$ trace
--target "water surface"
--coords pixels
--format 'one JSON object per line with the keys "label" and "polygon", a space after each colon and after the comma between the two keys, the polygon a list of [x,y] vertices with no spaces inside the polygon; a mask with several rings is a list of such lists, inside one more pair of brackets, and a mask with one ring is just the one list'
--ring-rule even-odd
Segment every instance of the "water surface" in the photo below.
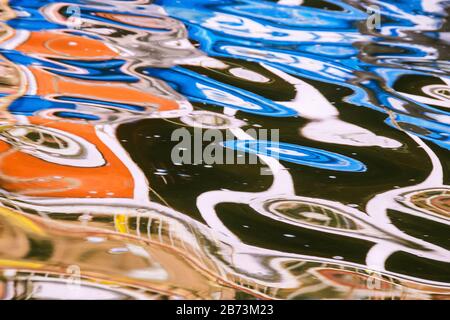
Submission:
{"label": "water surface", "polygon": [[[450,293],[449,212],[450,84],[448,2],[439,0],[360,1],[318,0],[188,0],[129,1],[83,0],[70,2],[13,0],[0,2],[0,298],[9,299],[447,299]],[[232,151],[234,163],[219,161],[211,164],[192,150],[190,163],[179,163],[172,158],[179,142],[173,139],[174,132],[186,132],[192,139],[213,128],[225,141],[216,141],[217,150]],[[260,134],[265,131],[279,133],[277,138]],[[212,142],[203,140],[200,155]],[[374,26],[371,22],[378,11],[380,22]]]}

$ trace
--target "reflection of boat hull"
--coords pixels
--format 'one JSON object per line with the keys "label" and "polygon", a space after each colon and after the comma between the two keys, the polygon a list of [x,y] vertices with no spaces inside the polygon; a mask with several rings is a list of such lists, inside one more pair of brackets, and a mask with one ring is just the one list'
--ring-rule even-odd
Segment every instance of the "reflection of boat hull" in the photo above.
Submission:
{"label": "reflection of boat hull", "polygon": [[108,102],[113,105],[120,105],[129,106],[130,109],[134,107],[138,111],[145,110],[146,108],[150,109],[150,115],[152,110],[161,112],[180,109],[179,104],[175,101],[155,96],[133,88],[124,84],[107,83],[84,80],[76,80],[56,75],[38,68],[29,68],[36,80],[37,86],[37,95],[61,101],[75,102],[104,105],[108,105]]}
{"label": "reflection of boat hull", "polygon": [[[67,296],[77,295],[76,288],[78,283],[78,295],[89,294],[93,291],[97,291],[97,299],[106,298],[124,299],[149,298],[159,295],[175,298],[202,299],[211,298],[210,294],[214,293],[216,298],[226,299],[232,298],[233,290],[214,282],[211,275],[197,269],[188,258],[171,249],[149,241],[143,246],[141,240],[97,228],[77,226],[41,218],[23,213],[19,215],[15,212],[0,208],[0,222],[7,226],[8,231],[2,234],[0,244],[0,255],[8,254],[9,259],[0,259],[0,292],[6,289],[3,298],[32,298],[25,295],[34,296],[30,290],[10,292],[8,287],[3,287],[2,282],[19,282],[23,280],[22,272],[31,273],[29,279],[31,283],[41,282],[44,288],[51,288],[54,281],[58,282],[59,287],[66,283],[66,290],[75,290]],[[35,242],[45,243],[48,254],[37,259],[31,258]],[[39,273],[59,275],[60,281],[32,276]],[[44,296],[43,298],[59,298],[54,296]],[[11,248],[16,248],[15,252],[11,254]],[[39,293],[34,293],[38,299]]]}
{"label": "reflection of boat hull", "polygon": [[[97,136],[95,128],[90,125],[67,122],[49,122],[45,119],[33,117],[29,117],[30,125],[17,125],[5,130],[1,133],[0,152],[1,157],[0,170],[3,189],[13,193],[31,196],[63,197],[70,198],[99,197],[110,197],[129,198],[133,197],[134,183],[133,178],[128,169],[111,149]],[[112,176],[116,178],[111,180],[106,178]]]}
{"label": "reflection of boat hull", "polygon": [[[39,96],[53,103],[45,104],[45,108],[68,108],[73,109],[81,106],[94,108],[120,110],[123,114],[118,120],[129,119],[133,112],[139,115],[144,115],[152,117],[172,117],[184,114],[192,109],[188,102],[180,99],[175,94],[171,95],[167,88],[162,88],[163,84],[153,79],[149,85],[144,81],[135,82],[139,79],[131,74],[132,83],[122,70],[119,74],[124,79],[117,81],[99,81],[76,78],[78,72],[84,72],[78,67],[68,65],[70,69],[74,69],[73,77],[63,76],[51,68],[46,68],[45,65],[51,65],[60,60],[96,62],[107,61],[118,57],[117,53],[101,41],[57,31],[37,32],[22,31],[16,34],[12,31],[12,35],[2,44],[2,48],[12,49],[37,59],[44,66],[39,66],[30,59],[19,59],[24,66],[21,87],[26,88],[28,95]],[[29,114],[41,108],[37,107],[33,110],[27,105],[22,111],[20,107],[14,107],[14,113]],[[96,119],[95,114],[90,117],[81,117],[81,120],[89,120]],[[110,121],[115,120],[111,116]]]}
{"label": "reflection of boat hull", "polygon": [[[189,261],[190,265],[203,274],[214,277],[218,282],[259,297],[276,299],[322,297],[335,297],[358,299],[375,298],[392,299],[405,298],[428,299],[437,294],[445,294],[447,287],[428,284],[402,278],[397,275],[381,273],[366,269],[362,266],[326,261],[312,257],[286,256],[277,252],[266,251],[253,247],[247,248],[217,235],[209,228],[185,216],[167,208],[153,204],[148,207],[133,208],[132,204],[125,207],[101,205],[98,201],[84,204],[75,202],[70,206],[63,202],[58,203],[54,200],[25,198],[24,201],[12,201],[4,204],[32,212],[41,212],[47,219],[42,221],[51,226],[65,225],[68,230],[82,226],[82,230],[92,230],[96,237],[105,232],[112,232],[117,237],[146,242],[145,248],[150,250],[154,247],[164,248]],[[258,275],[246,270],[240,270],[231,262],[248,254],[256,261],[260,261],[257,272],[264,272]],[[380,288],[364,287],[364,283],[372,281],[373,277],[380,278],[383,284]],[[158,251],[152,251],[151,257],[159,257]],[[264,277],[263,273],[273,274],[269,280]],[[332,272],[315,272],[318,270],[336,270]],[[349,277],[359,281],[344,280]],[[164,265],[170,270],[170,263]]]}

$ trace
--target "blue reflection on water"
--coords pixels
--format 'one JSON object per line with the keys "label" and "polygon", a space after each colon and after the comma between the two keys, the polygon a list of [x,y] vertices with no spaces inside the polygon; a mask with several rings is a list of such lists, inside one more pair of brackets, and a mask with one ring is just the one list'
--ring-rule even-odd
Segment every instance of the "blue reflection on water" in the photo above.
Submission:
{"label": "blue reflection on water", "polygon": [[367,170],[364,164],[358,161],[348,157],[334,153],[314,148],[294,145],[295,144],[282,143],[267,141],[237,140],[232,140],[223,142],[223,146],[233,149],[250,153],[274,157],[281,160],[303,165],[329,170],[353,172],[363,172]]}
{"label": "blue reflection on water", "polygon": [[[156,2],[162,4],[170,15],[182,21],[188,26],[192,39],[198,41],[202,50],[212,56],[223,57],[236,57],[251,61],[265,63],[295,76],[336,84],[352,89],[354,93],[346,98],[347,102],[385,112],[393,112],[412,125],[424,128],[434,128],[434,133],[419,135],[447,149],[449,145],[447,139],[442,138],[450,133],[447,125],[439,125],[443,118],[449,123],[449,113],[417,101],[400,96],[389,89],[399,76],[405,73],[420,73],[415,71],[405,69],[402,63],[418,61],[429,61],[430,67],[419,65],[415,68],[442,74],[432,66],[433,49],[406,41],[404,43],[384,37],[402,36],[406,30],[433,30],[439,28],[445,15],[442,11],[429,12],[436,4],[419,1],[394,1],[392,5],[387,1],[378,3],[384,18],[380,32],[372,35],[362,35],[358,30],[365,22],[368,16],[365,11],[356,9],[340,1],[330,1],[338,10],[324,10],[302,6],[281,6],[272,1],[233,1],[229,2],[196,0],[189,7],[179,1],[161,0]],[[360,59],[359,50],[354,47],[355,42],[364,43],[369,41],[383,43],[398,53],[375,55],[375,64]],[[355,72],[369,72],[377,74],[386,82],[386,89],[370,81],[358,81]],[[410,106],[399,111],[398,104],[391,104],[393,99]],[[401,68],[383,67],[385,62],[401,64]],[[430,118],[429,114],[440,117],[440,121]],[[378,98],[369,100],[369,94]],[[413,134],[417,132],[401,128]],[[446,74],[440,75],[448,79]],[[415,108],[414,112],[407,111]]]}

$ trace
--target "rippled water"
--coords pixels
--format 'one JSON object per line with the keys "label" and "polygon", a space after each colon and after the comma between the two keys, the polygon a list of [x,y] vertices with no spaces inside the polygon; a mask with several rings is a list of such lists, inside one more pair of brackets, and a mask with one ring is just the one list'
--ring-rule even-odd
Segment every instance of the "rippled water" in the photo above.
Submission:
{"label": "rippled water", "polygon": [[[356,1],[322,0],[246,0],[232,1],[198,0],[74,1],[70,2],[13,0],[0,2],[0,297],[4,299],[80,298],[115,299],[257,299],[448,299],[450,292],[449,220],[450,216],[449,162],[450,84],[448,2],[439,0]],[[253,156],[257,163],[207,163],[201,158],[191,164],[172,161],[177,145],[172,133],[181,128],[194,136],[202,129],[215,128],[226,137],[217,150],[235,150],[238,159]],[[279,142],[257,135],[265,129],[279,130]],[[380,24],[372,28],[371,20],[375,4],[381,12]],[[202,151],[211,142],[203,140]]]}

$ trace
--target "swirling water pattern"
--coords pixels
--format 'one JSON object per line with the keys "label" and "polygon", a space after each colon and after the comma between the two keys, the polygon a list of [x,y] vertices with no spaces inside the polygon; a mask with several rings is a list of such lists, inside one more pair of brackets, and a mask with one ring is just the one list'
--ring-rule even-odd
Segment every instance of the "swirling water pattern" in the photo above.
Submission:
{"label": "swirling water pattern", "polygon": [[255,154],[261,154],[286,161],[313,167],[338,171],[350,171],[357,172],[366,170],[365,166],[360,162],[353,159],[329,152],[325,152],[315,148],[301,147],[291,144],[281,143],[277,143],[261,140],[256,141],[248,140],[232,140],[221,144],[225,147]]}
{"label": "swirling water pattern", "polygon": [[[361,299],[448,299],[450,292],[449,221],[450,217],[449,160],[450,102],[448,2],[440,0],[359,1],[347,0],[157,0],[105,1],[0,0],[0,297],[4,299],[89,298],[113,299],[246,298],[290,299],[318,298]],[[182,128],[194,136],[197,128],[217,128],[228,137],[220,146],[237,151],[238,157],[250,152],[260,160],[257,164],[174,163],[170,155],[177,143],[171,139],[173,131]],[[248,135],[246,129],[279,129],[279,143]],[[368,28],[369,6],[376,4],[382,19],[377,29]],[[76,290],[71,287],[74,273],[79,279]]]}

